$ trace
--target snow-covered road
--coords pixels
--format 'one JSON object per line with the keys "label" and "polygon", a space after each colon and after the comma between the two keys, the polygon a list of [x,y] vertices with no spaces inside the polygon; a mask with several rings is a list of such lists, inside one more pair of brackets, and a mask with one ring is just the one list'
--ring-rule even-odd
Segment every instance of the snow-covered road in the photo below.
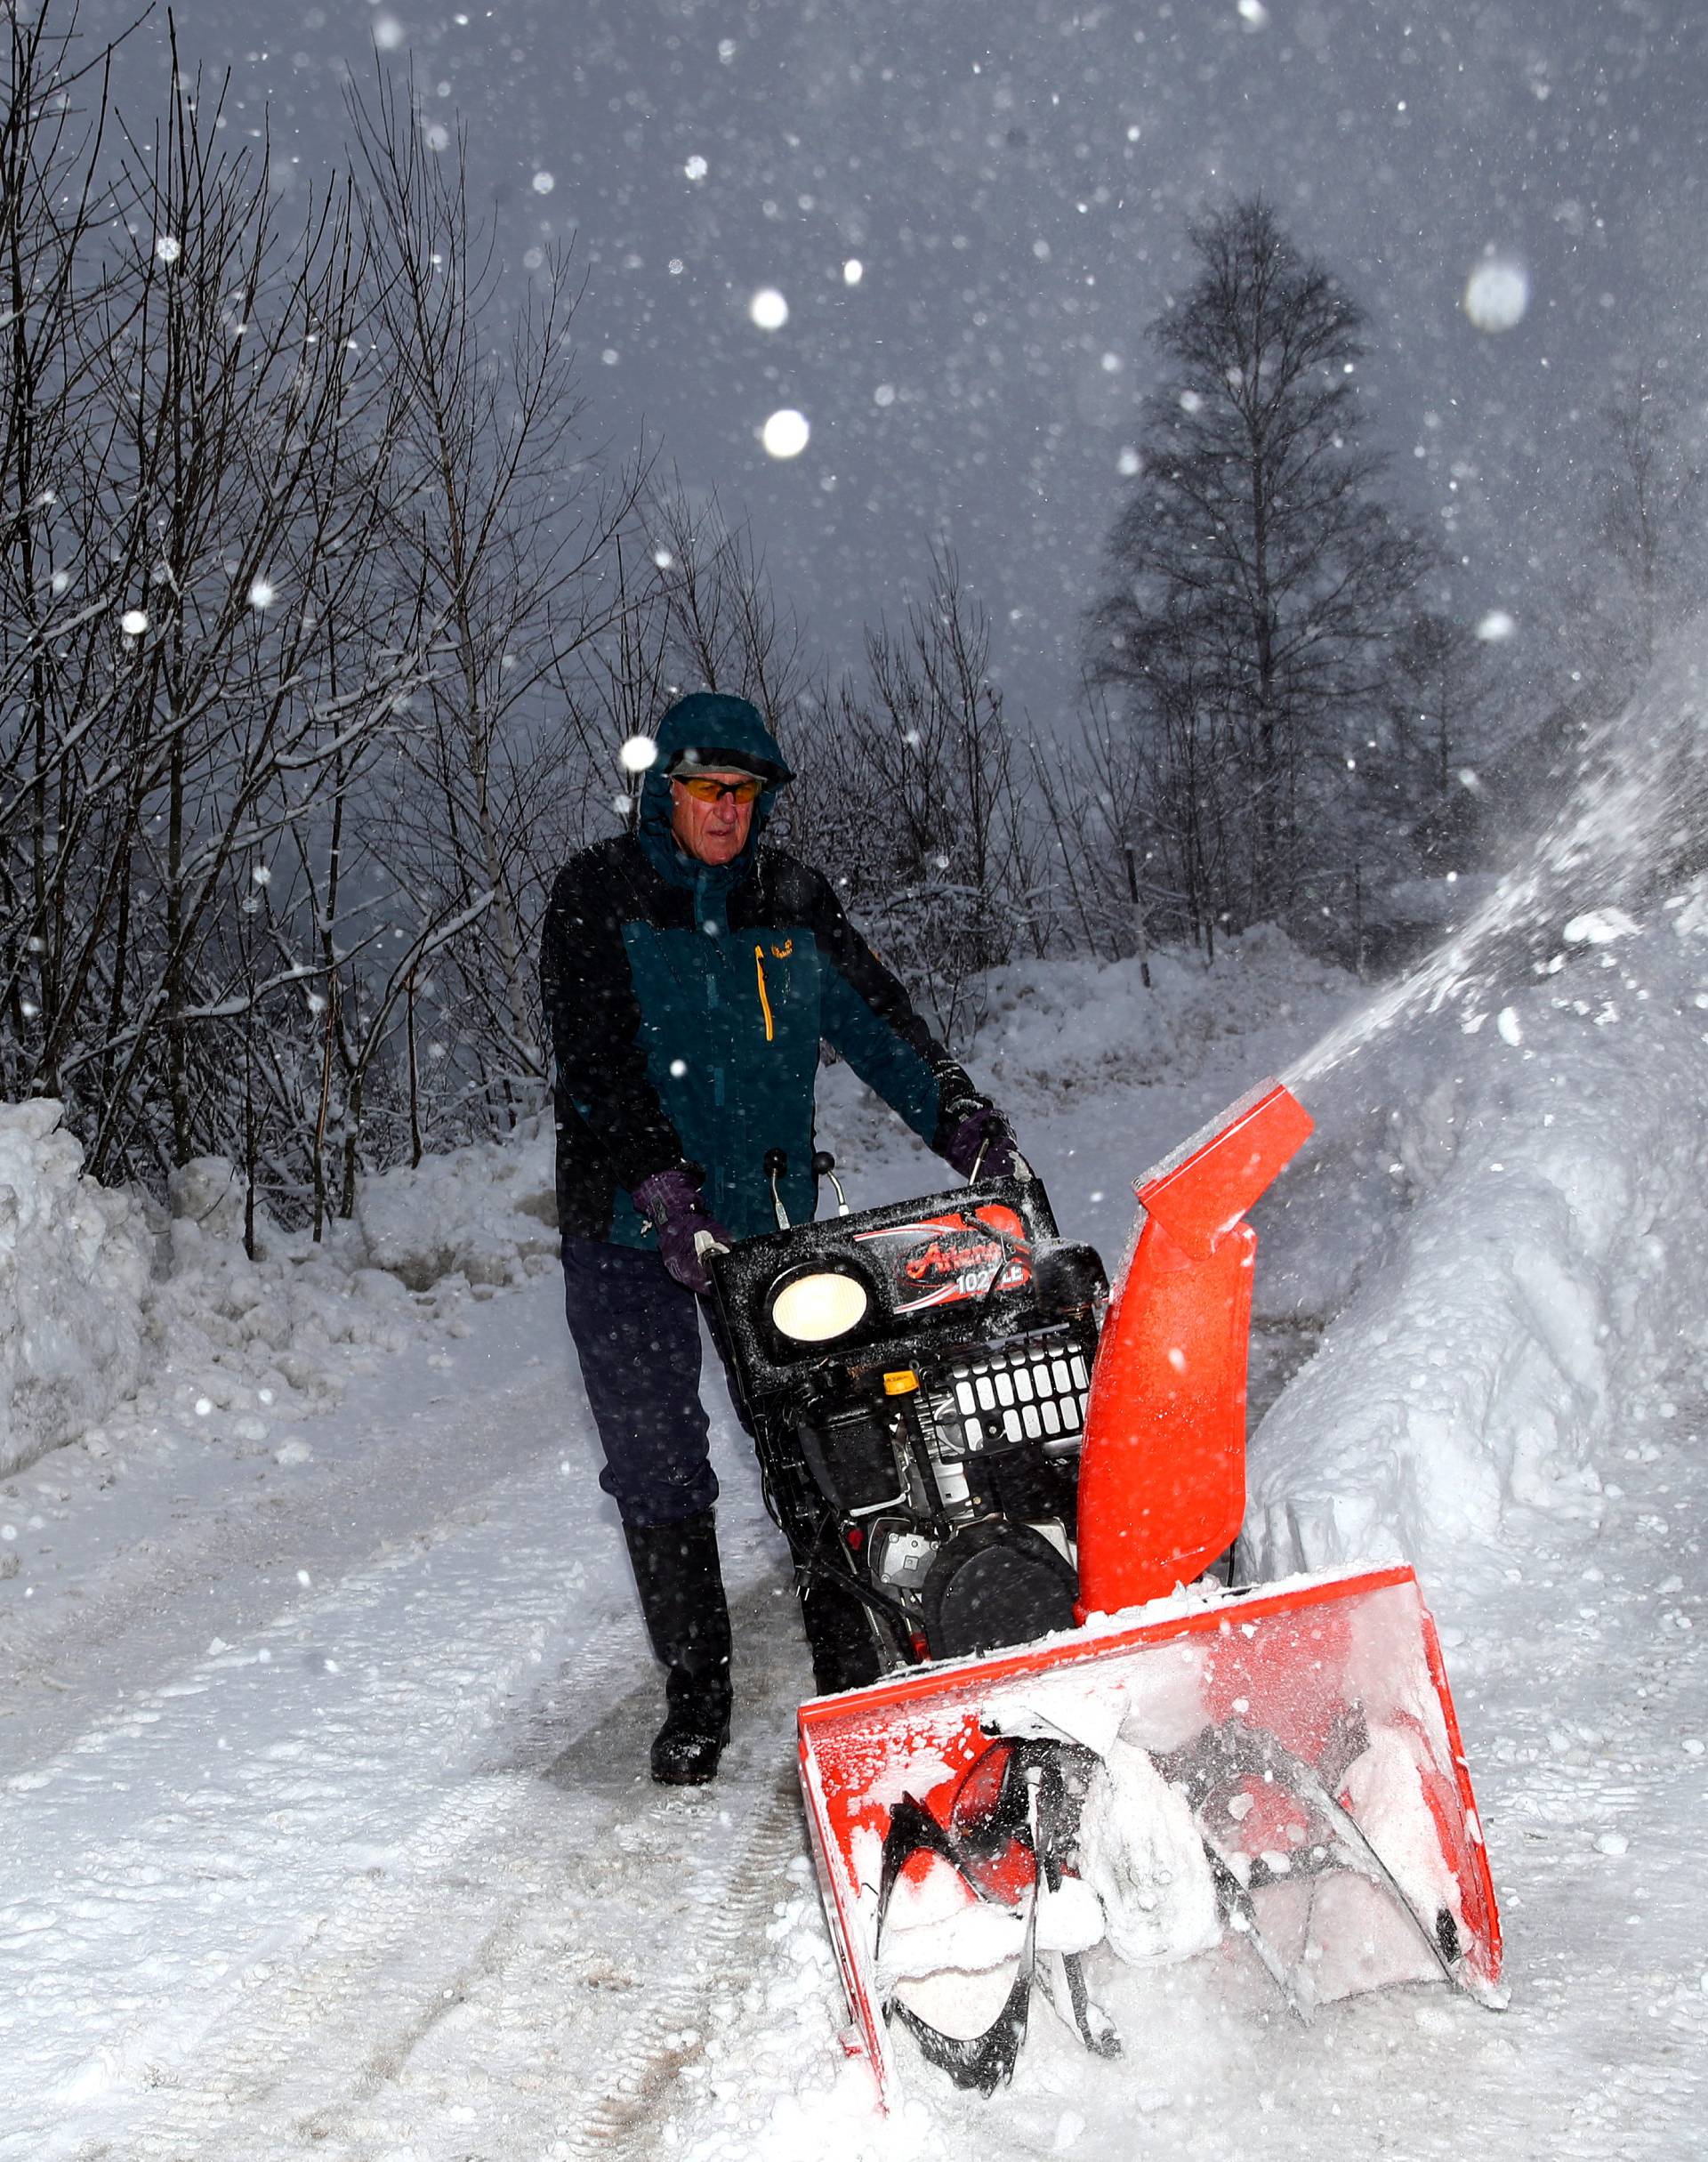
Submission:
{"label": "snow-covered road", "polygon": [[[203,1515],[153,1547],[161,1570],[148,1593],[135,1562],[98,1629],[54,1641],[82,1669],[68,1682],[44,1641],[8,1679],[0,1840],[8,1864],[0,1924],[0,2041],[10,2100],[0,2137],[5,2157],[306,2152],[470,2151],[512,2121],[533,2150],[612,2118],[625,2081],[643,2080],[740,1972],[744,1884],[786,1870],[799,1848],[786,1732],[807,1671],[792,1630],[771,1626],[783,1587],[738,1473],[727,1514],[750,1711],[725,1784],[711,1795],[662,1796],[640,1775],[657,1694],[613,1532],[588,1501],[588,1441],[568,1392],[555,1286],[549,1277],[479,1308],[450,1369],[383,1370],[355,1389],[331,1431],[317,1429],[318,1480],[275,1478],[270,1506]],[[102,1646],[99,1682],[87,1671],[92,1634]]]}
{"label": "snow-covered road", "polygon": [[726,1776],[707,1794],[659,1795],[639,1774],[656,1700],[614,1536],[588,1506],[549,1278],[479,1308],[450,1374],[379,1373],[317,1431],[319,1461],[346,1483],[335,1515],[308,1493],[270,1510],[265,1551],[237,1552],[214,1521],[199,1575],[181,1544],[161,1590],[107,1646],[109,1689],[53,1688],[49,1669],[12,1678],[1,1819],[0,2028],[8,2100],[0,2156],[171,2162],[310,2154],[369,2162],[673,2150],[729,2157],[797,2152],[814,2118],[833,2152],[963,2156],[1126,2153],[1123,2123],[1172,2153],[1222,2153],[1230,2123],[1260,2128],[1266,2155],[1680,2157],[1696,2152],[1708,2020],[1696,1862],[1708,1829],[1708,1682],[1700,1644],[1701,1428],[1683,1418],[1629,1461],[1602,1531],[1515,1553],[1510,1593],[1449,1647],[1505,1907],[1514,2006],[1500,2018],[1430,1989],[1351,2002],[1301,2031],[1237,1956],[1108,1985],[1105,1996],[1131,2039],[1123,2066],[1098,2067],[1043,2025],[1000,2105],[955,2098],[922,2069],[911,2108],[881,2126],[834,2041],[840,2010],[791,1785],[790,1713],[806,1674],[769,1538],[723,1429],[745,1707]]}

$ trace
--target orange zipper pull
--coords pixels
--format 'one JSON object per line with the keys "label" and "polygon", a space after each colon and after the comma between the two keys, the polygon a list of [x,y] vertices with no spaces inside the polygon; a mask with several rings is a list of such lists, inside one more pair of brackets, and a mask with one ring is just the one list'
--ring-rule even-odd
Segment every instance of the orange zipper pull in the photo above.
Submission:
{"label": "orange zipper pull", "polygon": [[763,946],[756,943],[754,951],[758,994],[764,1019],[765,1035],[767,1042],[773,1042],[775,1034],[773,1015],[769,999],[763,962]]}

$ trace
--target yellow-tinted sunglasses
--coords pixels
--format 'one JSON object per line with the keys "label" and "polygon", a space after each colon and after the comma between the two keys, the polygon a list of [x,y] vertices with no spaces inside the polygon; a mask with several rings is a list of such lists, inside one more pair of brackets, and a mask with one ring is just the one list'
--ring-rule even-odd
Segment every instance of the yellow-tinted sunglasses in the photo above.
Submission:
{"label": "yellow-tinted sunglasses", "polygon": [[738,804],[746,805],[753,803],[764,790],[766,783],[759,778],[748,776],[735,781],[726,781],[709,775],[697,774],[689,776],[676,775],[671,778],[697,801],[715,804],[727,795]]}

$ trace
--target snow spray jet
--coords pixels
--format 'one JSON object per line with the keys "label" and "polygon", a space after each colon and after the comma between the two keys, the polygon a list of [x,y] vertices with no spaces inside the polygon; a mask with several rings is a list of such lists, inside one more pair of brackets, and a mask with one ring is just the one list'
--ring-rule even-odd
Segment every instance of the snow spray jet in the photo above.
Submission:
{"label": "snow spray jet", "polygon": [[1351,1060],[1402,1019],[1462,1004],[1466,1028],[1478,1026],[1490,996],[1526,973],[1558,972],[1571,949],[1599,945],[1636,928],[1631,914],[1708,867],[1708,611],[1704,611],[1664,644],[1640,688],[1623,710],[1591,731],[1569,800],[1533,843],[1527,866],[1507,875],[1492,895],[1418,966],[1333,1029],[1281,1076],[1300,1093]]}

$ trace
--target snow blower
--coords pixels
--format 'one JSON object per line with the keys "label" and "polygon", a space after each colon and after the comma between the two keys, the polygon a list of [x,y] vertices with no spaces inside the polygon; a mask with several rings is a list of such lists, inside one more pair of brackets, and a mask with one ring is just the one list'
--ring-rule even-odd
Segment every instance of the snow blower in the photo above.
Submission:
{"label": "snow blower", "polygon": [[1147,1965],[1229,1948],[1258,1962],[1300,2019],[1333,2000],[1398,1981],[1448,1980],[1490,2005],[1502,2003],[1497,1907],[1437,1635],[1409,1567],[1359,1568],[1242,1588],[1205,1573],[1227,1561],[1243,1521],[1247,1337],[1256,1237],[1245,1216],[1311,1131],[1303,1108],[1271,1082],[1139,1182],[1140,1232],[1113,1299],[1094,1252],[1061,1242],[1038,1181],[976,1181],[955,1193],[852,1214],[780,1230],[713,1263],[716,1308],[773,1511],[794,1551],[809,1626],[834,1635],[834,1668],[857,1685],[801,1707],[801,1777],[816,1865],[852,2018],[849,2045],[868,2056],[886,2106],[897,2093],[898,2029],[957,2085],[990,2093],[1012,2073],[1038,1991],[1091,2052],[1118,2054],[1119,2034],[1091,1995],[1088,1954]]}

